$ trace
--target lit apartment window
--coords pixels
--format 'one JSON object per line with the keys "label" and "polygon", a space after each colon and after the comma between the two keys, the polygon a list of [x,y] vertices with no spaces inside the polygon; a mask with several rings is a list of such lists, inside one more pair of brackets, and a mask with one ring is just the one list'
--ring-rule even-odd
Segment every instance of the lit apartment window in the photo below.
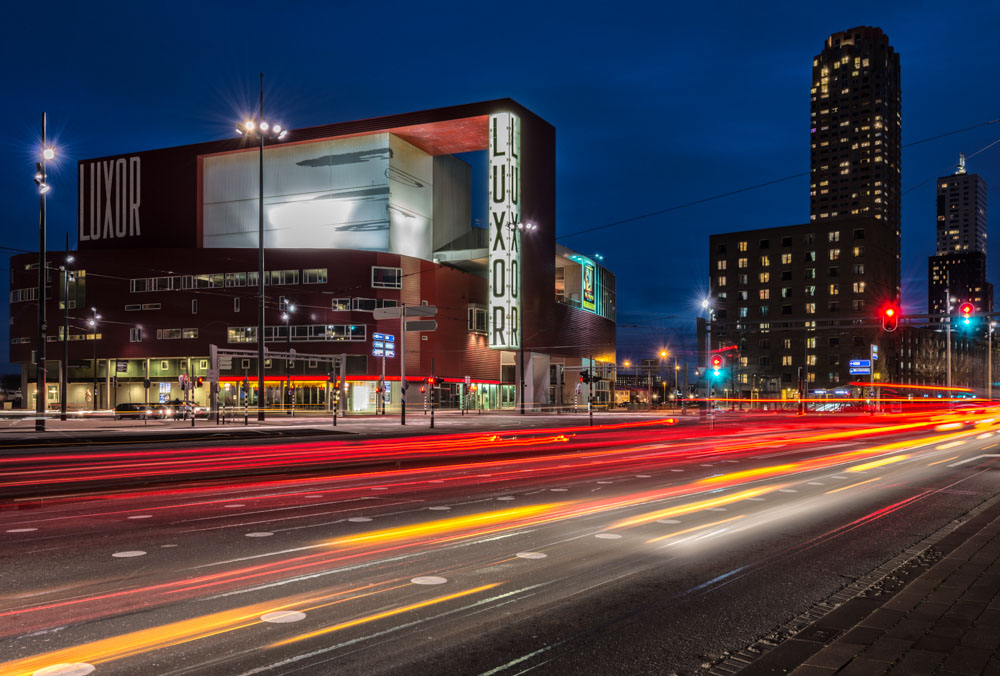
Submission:
{"label": "lit apartment window", "polygon": [[830,249],[829,254],[829,260],[838,260],[840,256],[840,248]]}
{"label": "lit apartment window", "polygon": [[808,355],[806,359],[807,365],[810,366],[815,366],[817,362],[817,358],[816,355]]}
{"label": "lit apartment window", "polygon": [[717,286],[723,287],[726,286],[726,276],[718,276],[717,279]]}
{"label": "lit apartment window", "polygon": [[769,289],[761,289],[759,292],[759,299],[762,300],[768,300],[770,296],[769,295]]}
{"label": "lit apartment window", "polygon": [[129,333],[130,338],[130,342],[142,342],[142,329],[138,327],[134,328],[130,328]]}
{"label": "lit apartment window", "polygon": [[760,273],[759,274],[759,282],[763,284],[764,283],[769,283],[770,277],[770,276],[769,272],[762,272]]}
{"label": "lit apartment window", "polygon": [[740,241],[738,244],[738,251],[743,252],[747,251],[748,246],[748,242],[746,241]]}
{"label": "lit apartment window", "polygon": [[815,349],[816,347],[816,337],[810,337],[806,339],[806,345],[807,349]]}
{"label": "lit apartment window", "polygon": [[789,338],[785,338],[782,340],[783,348],[783,349],[790,350],[791,348],[791,339]]}
{"label": "lit apartment window", "polygon": [[806,314],[815,314],[816,312],[816,304],[814,303],[806,303],[805,306],[805,310]]}
{"label": "lit apartment window", "polygon": [[829,294],[832,295],[838,295],[839,293],[839,285],[837,284],[830,284],[828,290]]}
{"label": "lit apartment window", "polygon": [[724,260],[718,260],[717,263],[717,269],[720,270],[726,270],[726,265],[727,261],[723,259]]}
{"label": "lit apartment window", "polygon": [[743,318],[747,317],[747,313],[748,309],[747,307],[740,307],[738,308],[739,312],[739,318]]}
{"label": "lit apartment window", "polygon": [[770,261],[769,256],[763,254],[760,258],[760,265],[763,267],[769,267],[770,263]]}
{"label": "lit apartment window", "polygon": [[746,258],[739,258],[738,261],[738,268],[747,268],[748,266],[748,259]]}
{"label": "lit apartment window", "polygon": [[781,262],[786,265],[791,264],[792,260],[792,253],[781,253]]}
{"label": "lit apartment window", "polygon": [[862,246],[857,246],[853,247],[853,253],[854,257],[860,257],[864,255],[864,247]]}
{"label": "lit apartment window", "polygon": [[853,283],[853,293],[858,294],[862,294],[865,292],[865,288],[866,282],[864,281],[857,281]]}
{"label": "lit apartment window", "polygon": [[828,233],[828,242],[839,242],[840,238],[840,231],[832,231]]}

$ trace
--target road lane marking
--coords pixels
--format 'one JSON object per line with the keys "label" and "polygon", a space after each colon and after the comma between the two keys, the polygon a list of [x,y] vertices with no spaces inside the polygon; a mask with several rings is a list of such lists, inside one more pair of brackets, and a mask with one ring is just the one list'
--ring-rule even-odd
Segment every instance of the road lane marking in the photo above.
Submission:
{"label": "road lane marking", "polygon": [[693,532],[705,529],[744,518],[745,514],[732,517],[714,522],[693,527],[650,539],[645,542],[648,544],[658,542],[667,539],[679,536]]}
{"label": "road lane marking", "polygon": [[955,467],[983,458],[995,458],[1000,457],[1000,455],[996,454],[983,454],[970,458],[948,465],[950,467]]}
{"label": "road lane marking", "polygon": [[962,441],[956,441],[948,443],[937,446],[935,450],[946,450],[958,446],[962,445],[966,442]]}
{"label": "road lane marking", "polygon": [[622,537],[620,534],[612,533],[598,533],[593,537],[601,539],[619,539]]}
{"label": "road lane marking", "polygon": [[446,578],[438,576],[419,576],[409,580],[413,583],[419,585],[435,585],[444,584],[448,581]]}
{"label": "road lane marking", "polygon": [[113,553],[111,557],[122,558],[129,558],[142,556],[146,555],[146,551],[136,550],[128,550],[130,551],[125,551]]}
{"label": "road lane marking", "polygon": [[880,480],[882,477],[875,477],[877,478],[870,479],[827,491],[823,494],[829,495],[852,488],[876,481]]}
{"label": "road lane marking", "polygon": [[947,462],[957,459],[960,456],[952,456],[952,457],[930,463],[927,465],[928,467]]}
{"label": "road lane marking", "polygon": [[260,620],[264,622],[273,623],[288,623],[300,621],[306,617],[305,613],[298,611],[276,611],[261,615]]}
{"label": "road lane marking", "polygon": [[257,538],[273,536],[274,532],[252,532],[247,534],[244,536],[249,537]]}
{"label": "road lane marking", "polygon": [[547,554],[540,552],[519,552],[514,555],[520,558],[533,560],[546,558]]}

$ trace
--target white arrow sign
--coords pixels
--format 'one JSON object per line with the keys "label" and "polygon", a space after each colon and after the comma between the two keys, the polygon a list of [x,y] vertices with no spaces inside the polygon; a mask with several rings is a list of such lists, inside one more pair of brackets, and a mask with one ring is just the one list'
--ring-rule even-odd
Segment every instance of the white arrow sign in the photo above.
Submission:
{"label": "white arrow sign", "polygon": [[1000,458],[1000,454],[984,454],[970,458],[948,465],[950,467],[954,467],[974,461],[983,458]]}

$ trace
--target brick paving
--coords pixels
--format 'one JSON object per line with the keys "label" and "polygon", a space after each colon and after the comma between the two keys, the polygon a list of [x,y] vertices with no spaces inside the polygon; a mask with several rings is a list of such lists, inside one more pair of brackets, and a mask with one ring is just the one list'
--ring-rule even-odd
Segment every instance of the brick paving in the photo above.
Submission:
{"label": "brick paving", "polygon": [[799,676],[1000,676],[1000,500],[932,545],[941,558],[927,568],[914,570],[909,581],[888,599],[859,594],[737,672],[741,676],[789,675]]}

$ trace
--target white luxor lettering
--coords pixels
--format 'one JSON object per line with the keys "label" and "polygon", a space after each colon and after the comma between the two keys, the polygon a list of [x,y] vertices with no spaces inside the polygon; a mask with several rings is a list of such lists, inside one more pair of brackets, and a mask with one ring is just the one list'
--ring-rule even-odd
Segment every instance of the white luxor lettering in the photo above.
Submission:
{"label": "white luxor lettering", "polygon": [[83,164],[79,165],[78,190],[78,239],[81,241],[89,241],[89,237],[84,227],[85,217],[85,172]]}
{"label": "white luxor lettering", "polygon": [[92,162],[88,166],[79,165],[79,241],[111,240],[141,235],[140,209],[141,203],[141,159],[137,156]]}
{"label": "white luxor lettering", "polygon": [[489,345],[495,349],[513,349],[519,347],[521,339],[519,322],[520,300],[519,267],[520,249],[519,242],[520,232],[516,227],[520,220],[520,171],[520,119],[510,112],[490,115],[489,146],[489,240],[490,244]]}

